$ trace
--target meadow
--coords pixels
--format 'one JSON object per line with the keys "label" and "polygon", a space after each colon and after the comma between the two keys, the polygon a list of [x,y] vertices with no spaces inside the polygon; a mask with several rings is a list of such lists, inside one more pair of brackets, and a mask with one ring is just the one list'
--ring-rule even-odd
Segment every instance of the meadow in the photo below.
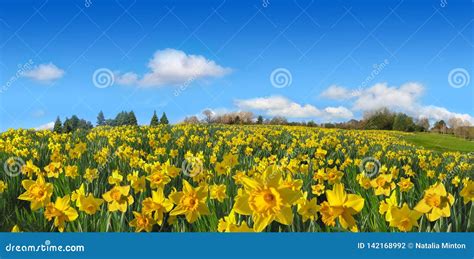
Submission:
{"label": "meadow", "polygon": [[137,231],[180,232],[338,232],[342,231],[381,232],[474,232],[474,169],[472,144],[464,143],[459,151],[448,150],[438,151],[422,147],[412,135],[402,132],[328,129],[297,126],[242,125],[183,125],[151,127],[124,126],[118,127],[97,127],[91,130],[60,134],[49,131],[11,130],[1,133],[0,144],[0,160],[2,164],[0,179],[0,231],[132,232]]}

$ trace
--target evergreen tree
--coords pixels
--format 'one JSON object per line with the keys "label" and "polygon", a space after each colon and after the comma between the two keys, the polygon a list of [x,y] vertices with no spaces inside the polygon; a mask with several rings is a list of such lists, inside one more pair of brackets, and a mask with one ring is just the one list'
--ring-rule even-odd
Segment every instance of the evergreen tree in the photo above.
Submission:
{"label": "evergreen tree", "polygon": [[169,122],[165,113],[164,111],[160,119],[160,124],[169,124]]}
{"label": "evergreen tree", "polygon": [[134,126],[138,125],[138,123],[135,115],[133,111],[131,111],[129,112],[128,125],[132,125]]}
{"label": "evergreen tree", "polygon": [[53,131],[57,133],[61,133],[62,131],[62,123],[59,117],[60,116],[58,116],[54,124]]}
{"label": "evergreen tree", "polygon": [[88,130],[93,128],[92,123],[83,119],[79,119],[76,115],[73,115],[70,119],[68,118],[67,117],[63,125],[62,132],[68,133],[79,129]]}
{"label": "evergreen tree", "polygon": [[263,118],[260,114],[257,119],[257,124],[263,124]]}
{"label": "evergreen tree", "polygon": [[102,111],[100,111],[97,117],[97,124],[98,126],[102,126],[105,125],[106,120],[105,119],[104,115]]}
{"label": "evergreen tree", "polygon": [[150,122],[150,126],[157,126],[159,123],[159,121],[155,110],[154,113],[152,117]]}

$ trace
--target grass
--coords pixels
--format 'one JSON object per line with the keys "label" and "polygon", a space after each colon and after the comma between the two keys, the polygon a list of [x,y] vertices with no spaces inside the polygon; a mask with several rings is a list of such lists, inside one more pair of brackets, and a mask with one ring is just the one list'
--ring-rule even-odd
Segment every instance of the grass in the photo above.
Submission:
{"label": "grass", "polygon": [[445,152],[449,151],[470,152],[474,152],[474,141],[471,141],[452,136],[453,135],[446,135],[430,133],[416,133],[412,134],[404,135],[403,139],[415,145],[418,145],[431,150]]}

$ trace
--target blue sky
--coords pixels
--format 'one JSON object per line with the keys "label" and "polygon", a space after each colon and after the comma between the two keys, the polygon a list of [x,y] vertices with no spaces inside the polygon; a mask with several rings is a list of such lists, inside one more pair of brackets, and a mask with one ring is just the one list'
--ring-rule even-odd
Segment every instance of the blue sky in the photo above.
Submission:
{"label": "blue sky", "polygon": [[[431,120],[457,118],[473,124],[474,97],[473,68],[474,52],[473,25],[473,3],[469,1],[438,0],[428,1],[229,1],[115,1],[81,0],[73,1],[45,0],[27,1],[7,0],[0,3],[0,129],[15,128],[33,128],[50,123],[59,115],[63,119],[75,114],[95,123],[98,111],[102,110],[106,117],[112,117],[122,110],[134,110],[140,124],[148,124],[154,109],[159,113],[165,111],[172,122],[178,122],[186,116],[196,115],[209,108],[216,112],[248,110],[266,117],[281,115],[295,121],[344,121],[352,118],[359,119],[365,112],[385,106],[418,117],[427,117]],[[113,79],[113,84],[102,85],[92,78],[96,70]]]}

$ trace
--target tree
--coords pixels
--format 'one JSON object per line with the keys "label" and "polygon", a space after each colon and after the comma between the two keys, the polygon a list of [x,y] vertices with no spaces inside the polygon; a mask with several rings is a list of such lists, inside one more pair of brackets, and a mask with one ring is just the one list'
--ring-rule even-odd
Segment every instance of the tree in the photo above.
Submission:
{"label": "tree", "polygon": [[205,121],[208,123],[211,123],[212,121],[213,112],[211,110],[207,109],[202,112],[202,113],[205,117]]}
{"label": "tree", "polygon": [[447,123],[450,128],[455,129],[459,127],[470,126],[470,124],[469,122],[458,117],[453,117],[449,118]]}
{"label": "tree", "polygon": [[394,119],[395,115],[386,108],[382,109],[364,114],[364,128],[366,129],[387,130],[392,130],[393,128]]}
{"label": "tree", "polygon": [[311,120],[307,122],[307,126],[309,127],[313,127],[317,126],[315,122],[312,120]]}
{"label": "tree", "polygon": [[135,126],[139,124],[138,123],[135,115],[133,111],[130,111],[128,115],[128,124],[126,125],[131,125]]}
{"label": "tree", "polygon": [[105,125],[106,121],[104,115],[102,111],[100,111],[97,117],[97,126],[101,126]]}
{"label": "tree", "polygon": [[156,114],[156,111],[154,111],[154,113],[152,117],[150,122],[150,126],[158,126],[159,123],[158,118]]}
{"label": "tree", "polygon": [[199,120],[196,116],[192,116],[190,117],[185,117],[185,119],[183,121],[184,124],[199,124],[200,121]]}
{"label": "tree", "polygon": [[446,128],[447,126],[446,127],[446,122],[443,120],[439,120],[441,121],[438,121],[434,124],[433,129],[441,130]]}
{"label": "tree", "polygon": [[411,132],[415,130],[415,125],[412,118],[407,115],[403,113],[397,113],[399,114],[395,115],[393,125],[393,130],[404,131],[406,131]]}
{"label": "tree", "polygon": [[256,125],[257,124],[263,124],[263,118],[260,114],[257,119]]}
{"label": "tree", "polygon": [[83,119],[79,119],[76,115],[73,115],[70,119],[68,118],[67,117],[63,125],[63,130],[61,131],[67,133],[75,131],[79,129],[85,130],[89,130],[93,128],[92,123]]}
{"label": "tree", "polygon": [[53,132],[60,133],[62,132],[62,123],[59,117],[60,116],[58,116],[54,124],[53,131]]}
{"label": "tree", "polygon": [[276,125],[284,125],[288,124],[288,122],[286,118],[282,116],[276,116],[272,118],[269,122],[269,124]]}
{"label": "tree", "polygon": [[165,124],[163,125],[169,124],[169,122],[167,117],[165,113],[164,111],[160,119],[160,124]]}
{"label": "tree", "polygon": [[419,127],[420,131],[428,131],[430,126],[430,124],[428,118],[422,118],[418,120],[417,125]]}

